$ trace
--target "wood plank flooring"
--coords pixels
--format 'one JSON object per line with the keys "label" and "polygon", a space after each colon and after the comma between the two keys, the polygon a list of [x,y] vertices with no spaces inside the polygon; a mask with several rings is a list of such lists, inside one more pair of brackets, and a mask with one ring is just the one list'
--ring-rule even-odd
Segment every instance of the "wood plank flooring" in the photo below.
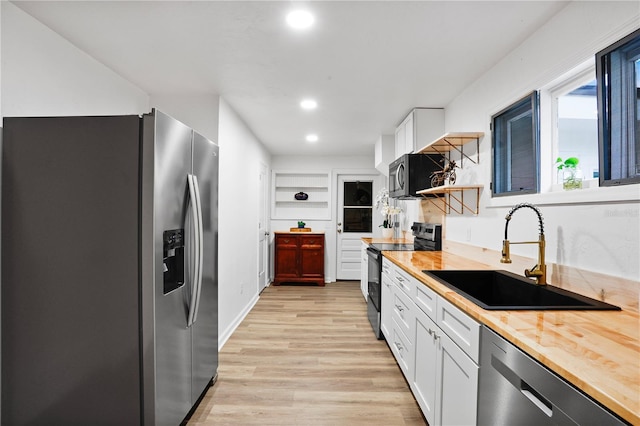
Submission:
{"label": "wood plank flooring", "polygon": [[342,281],[321,287],[297,285],[270,286],[264,291],[256,305],[221,350],[218,381],[208,392],[188,423],[192,426],[217,425],[358,425],[424,425],[425,421],[398,366],[385,342],[376,340],[367,319],[365,302],[360,289],[360,283],[355,281]]}

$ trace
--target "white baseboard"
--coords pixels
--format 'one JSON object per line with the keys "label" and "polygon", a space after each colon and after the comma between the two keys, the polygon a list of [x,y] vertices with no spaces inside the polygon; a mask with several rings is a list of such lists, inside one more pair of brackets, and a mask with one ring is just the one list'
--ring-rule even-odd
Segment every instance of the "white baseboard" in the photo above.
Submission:
{"label": "white baseboard", "polygon": [[243,310],[241,311],[227,328],[227,329],[220,333],[218,341],[218,350],[220,351],[224,345],[244,319],[253,308],[259,299],[259,295],[256,294]]}

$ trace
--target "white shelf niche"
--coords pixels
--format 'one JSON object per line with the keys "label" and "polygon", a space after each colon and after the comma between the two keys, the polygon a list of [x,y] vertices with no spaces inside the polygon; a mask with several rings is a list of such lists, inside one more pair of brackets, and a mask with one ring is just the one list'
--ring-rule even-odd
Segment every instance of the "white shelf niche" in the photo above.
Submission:
{"label": "white shelf niche", "polygon": [[[326,172],[275,171],[272,179],[273,184],[272,205],[272,219],[313,220],[331,220],[331,190],[330,185],[331,181],[330,174]],[[308,200],[295,200],[295,194],[301,192],[308,194]]]}

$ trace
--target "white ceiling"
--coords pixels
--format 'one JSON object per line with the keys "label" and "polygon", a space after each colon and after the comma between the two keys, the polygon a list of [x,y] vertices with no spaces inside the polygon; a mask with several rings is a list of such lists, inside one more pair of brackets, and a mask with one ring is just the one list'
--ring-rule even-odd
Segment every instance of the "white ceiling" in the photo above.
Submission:
{"label": "white ceiling", "polygon": [[[119,74],[150,94],[221,94],[274,155],[372,155],[374,143],[380,134],[393,134],[395,127],[412,107],[444,107],[463,90],[565,6],[567,1],[324,1],[303,2],[283,1],[130,1],[13,1],[16,5]],[[315,14],[315,25],[307,31],[293,31],[285,25],[285,14],[295,8],[306,8]],[[305,97],[314,97],[320,106],[313,112],[300,110],[299,103]],[[303,141],[307,133],[318,133],[319,141],[313,145]]]}

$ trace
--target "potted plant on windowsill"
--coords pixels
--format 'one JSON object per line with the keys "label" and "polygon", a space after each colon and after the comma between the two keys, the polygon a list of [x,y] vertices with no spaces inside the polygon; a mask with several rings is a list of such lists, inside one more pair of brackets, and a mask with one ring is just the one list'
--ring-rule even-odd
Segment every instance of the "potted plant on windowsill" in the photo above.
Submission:
{"label": "potted plant on windowsill", "polygon": [[558,180],[562,182],[564,190],[582,189],[583,176],[582,171],[578,168],[579,160],[577,157],[570,157],[564,160],[560,157],[558,157],[555,164],[558,171]]}

